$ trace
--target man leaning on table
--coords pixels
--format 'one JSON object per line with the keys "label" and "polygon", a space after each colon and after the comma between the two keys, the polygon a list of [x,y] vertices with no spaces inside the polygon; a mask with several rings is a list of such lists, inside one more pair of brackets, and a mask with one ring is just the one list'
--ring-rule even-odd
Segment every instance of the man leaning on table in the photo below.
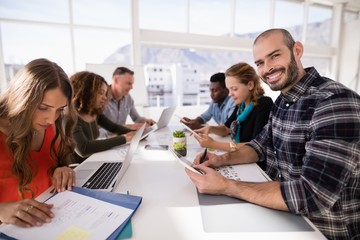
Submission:
{"label": "man leaning on table", "polygon": [[[112,79],[112,83],[110,86],[110,99],[105,108],[103,114],[108,118],[119,125],[123,125],[131,129],[135,130],[139,129],[145,122],[149,125],[152,125],[156,122],[152,119],[140,116],[135,107],[134,103],[134,99],[131,97],[130,92],[132,90],[134,82],[134,72],[126,67],[117,67],[113,73]],[[134,123],[132,124],[126,124],[126,120],[129,115]],[[101,129],[101,136],[107,135],[104,134],[105,130]]]}
{"label": "man leaning on table", "polygon": [[[222,194],[238,198],[261,206],[303,215],[309,218],[328,239],[360,239],[360,104],[360,96],[356,93],[334,81],[320,76],[314,67],[304,69],[300,60],[304,51],[303,46],[300,42],[295,42],[289,32],[283,29],[272,29],[264,32],[257,37],[253,46],[253,53],[259,76],[269,85],[272,90],[280,90],[281,94],[274,104],[268,123],[256,138],[237,151],[219,156],[208,154],[205,163],[194,166],[206,173],[202,176],[185,169],[188,175],[201,193]],[[245,163],[250,163],[267,160],[267,173],[273,181],[260,183],[240,182],[224,178],[212,168],[227,165]],[[193,161],[198,164],[200,155]]]}

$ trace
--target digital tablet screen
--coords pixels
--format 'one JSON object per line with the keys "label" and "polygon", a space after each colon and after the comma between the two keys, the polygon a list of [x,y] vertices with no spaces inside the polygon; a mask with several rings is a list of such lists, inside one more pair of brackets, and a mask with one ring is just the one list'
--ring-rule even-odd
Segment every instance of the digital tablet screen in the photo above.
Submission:
{"label": "digital tablet screen", "polygon": [[194,135],[198,136],[199,137],[201,136],[185,124],[182,122],[180,122],[184,127]]}
{"label": "digital tablet screen", "polygon": [[170,150],[174,155],[180,164],[184,166],[186,168],[194,172],[200,174],[204,174],[201,171],[196,169],[192,167],[192,163],[187,159],[179,154],[171,148],[169,148]]}

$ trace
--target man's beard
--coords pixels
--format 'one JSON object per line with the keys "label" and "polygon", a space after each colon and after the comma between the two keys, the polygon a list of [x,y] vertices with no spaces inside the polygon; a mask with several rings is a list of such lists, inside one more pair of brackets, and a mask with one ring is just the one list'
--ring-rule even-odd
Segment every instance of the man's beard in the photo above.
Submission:
{"label": "man's beard", "polygon": [[[275,91],[282,90],[290,86],[297,81],[299,74],[299,69],[295,60],[295,58],[292,52],[291,53],[291,60],[287,68],[285,73],[287,77],[284,82],[280,83],[282,82],[272,85],[268,84],[271,89],[271,90]],[[273,69],[270,73],[265,74],[262,78],[263,80],[266,79],[267,76],[277,71],[283,71],[286,69],[284,68],[275,68],[277,69]],[[264,81],[266,84],[266,80]]]}

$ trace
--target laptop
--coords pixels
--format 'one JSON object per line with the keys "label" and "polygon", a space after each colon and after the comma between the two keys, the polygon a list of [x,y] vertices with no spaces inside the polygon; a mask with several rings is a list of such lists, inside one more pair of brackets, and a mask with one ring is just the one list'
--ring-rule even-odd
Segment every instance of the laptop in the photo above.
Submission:
{"label": "laptop", "polygon": [[129,166],[134,154],[135,153],[144,130],[145,123],[136,133],[133,137],[131,143],[127,145],[123,145],[118,147],[114,149],[118,155],[118,159],[114,161],[106,161],[102,160],[92,161],[85,161],[73,170],[76,172],[76,186],[91,189],[95,189],[109,191],[113,191],[118,185]]}
{"label": "laptop", "polygon": [[150,134],[162,128],[166,127],[169,123],[172,117],[172,116],[175,111],[176,107],[168,107],[163,110],[159,119],[157,123],[152,125],[153,126],[148,127],[145,129],[141,138],[141,140],[145,138]]}

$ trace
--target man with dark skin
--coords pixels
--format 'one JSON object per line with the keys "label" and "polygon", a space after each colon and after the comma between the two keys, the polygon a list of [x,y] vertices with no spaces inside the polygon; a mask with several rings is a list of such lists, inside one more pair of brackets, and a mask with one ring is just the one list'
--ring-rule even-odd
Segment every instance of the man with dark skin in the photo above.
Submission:
{"label": "man with dark skin", "polygon": [[232,113],[236,106],[234,102],[230,96],[229,97],[229,92],[225,84],[225,73],[217,73],[212,75],[210,79],[210,95],[213,101],[205,112],[196,118],[194,119],[190,119],[186,117],[182,117],[181,121],[192,129],[196,129],[201,128],[203,123],[208,122],[212,117],[218,125],[223,125]]}

